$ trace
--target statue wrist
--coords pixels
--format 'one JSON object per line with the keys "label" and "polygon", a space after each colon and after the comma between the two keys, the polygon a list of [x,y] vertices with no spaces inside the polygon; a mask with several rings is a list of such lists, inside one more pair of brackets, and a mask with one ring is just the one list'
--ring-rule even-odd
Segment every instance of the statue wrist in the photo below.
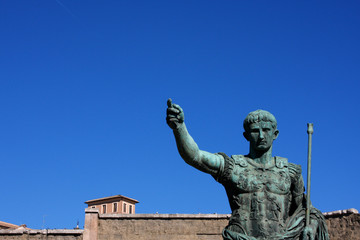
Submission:
{"label": "statue wrist", "polygon": [[176,127],[175,129],[172,130],[177,131],[182,131],[184,127],[184,123],[178,123],[177,122]]}
{"label": "statue wrist", "polygon": [[187,131],[186,128],[184,121],[183,123],[178,123],[176,124],[176,128],[173,129],[174,134],[181,134]]}

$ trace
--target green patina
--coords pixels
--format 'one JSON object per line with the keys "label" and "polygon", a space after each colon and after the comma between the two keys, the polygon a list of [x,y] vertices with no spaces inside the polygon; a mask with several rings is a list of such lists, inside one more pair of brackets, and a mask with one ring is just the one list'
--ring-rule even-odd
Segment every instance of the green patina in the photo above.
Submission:
{"label": "green patina", "polygon": [[228,156],[223,153],[210,153],[199,149],[197,145],[186,129],[184,121],[184,113],[180,106],[175,104],[169,98],[167,112],[167,122],[174,134],[179,153],[185,162],[201,171],[210,174],[220,183],[224,186],[228,197],[232,213],[228,226],[223,231],[223,240],[259,240],[272,239],[276,240],[285,239],[301,240],[305,239],[322,240],[329,240],[325,220],[320,211],[310,205],[308,209],[309,222],[306,226],[306,197],[304,193],[304,185],[300,166],[289,162],[286,158],[272,156],[273,141],[278,137],[277,121],[271,113],[263,110],[259,110],[249,113],[244,122],[244,136],[250,143],[249,153],[245,155],[236,155]]}

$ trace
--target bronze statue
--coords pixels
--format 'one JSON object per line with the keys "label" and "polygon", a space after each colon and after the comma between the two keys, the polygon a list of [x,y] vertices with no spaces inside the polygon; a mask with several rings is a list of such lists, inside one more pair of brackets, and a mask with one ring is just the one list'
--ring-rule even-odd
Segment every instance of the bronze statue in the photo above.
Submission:
{"label": "bronze statue", "polygon": [[321,212],[313,207],[310,208],[310,224],[305,227],[305,219],[306,197],[304,193],[304,185],[301,173],[301,166],[291,163],[287,159],[282,157],[272,156],[272,143],[278,136],[277,121],[271,113],[263,110],[259,110],[249,113],[244,121],[244,136],[250,144],[249,155],[234,155],[230,157],[223,153],[210,153],[199,149],[197,145],[186,129],[184,121],[184,113],[180,106],[175,104],[169,98],[166,119],[168,124],[173,131],[179,153],[185,162],[201,171],[211,174],[216,180],[224,186],[227,194],[232,212],[229,223],[222,233],[224,240],[260,240],[269,239],[278,240],[283,239],[302,240],[306,239],[317,240],[329,240],[325,220]]}

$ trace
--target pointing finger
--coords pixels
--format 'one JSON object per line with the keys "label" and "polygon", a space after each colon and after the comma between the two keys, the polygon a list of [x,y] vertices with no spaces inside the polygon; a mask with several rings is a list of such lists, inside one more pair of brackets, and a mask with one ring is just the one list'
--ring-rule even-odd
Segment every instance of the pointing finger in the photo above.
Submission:
{"label": "pointing finger", "polygon": [[172,100],[170,97],[167,101],[167,105],[169,108],[172,107]]}

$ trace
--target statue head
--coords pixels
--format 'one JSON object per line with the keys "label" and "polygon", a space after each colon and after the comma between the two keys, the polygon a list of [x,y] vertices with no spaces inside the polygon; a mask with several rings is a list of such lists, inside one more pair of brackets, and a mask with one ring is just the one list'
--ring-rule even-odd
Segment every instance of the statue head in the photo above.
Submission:
{"label": "statue head", "polygon": [[277,122],[275,117],[274,116],[274,115],[267,111],[259,109],[259,110],[254,111],[249,113],[244,120],[243,125],[245,131],[249,131],[249,127],[251,123],[253,123],[262,121],[266,122],[270,122],[273,128],[273,129],[277,129]]}
{"label": "statue head", "polygon": [[244,129],[245,131],[243,135],[250,142],[250,146],[253,150],[264,151],[268,150],[272,145],[273,141],[277,138],[279,132],[277,129],[277,122],[274,116],[270,112],[263,110],[255,110],[257,111],[250,112],[245,119],[243,123]]}

